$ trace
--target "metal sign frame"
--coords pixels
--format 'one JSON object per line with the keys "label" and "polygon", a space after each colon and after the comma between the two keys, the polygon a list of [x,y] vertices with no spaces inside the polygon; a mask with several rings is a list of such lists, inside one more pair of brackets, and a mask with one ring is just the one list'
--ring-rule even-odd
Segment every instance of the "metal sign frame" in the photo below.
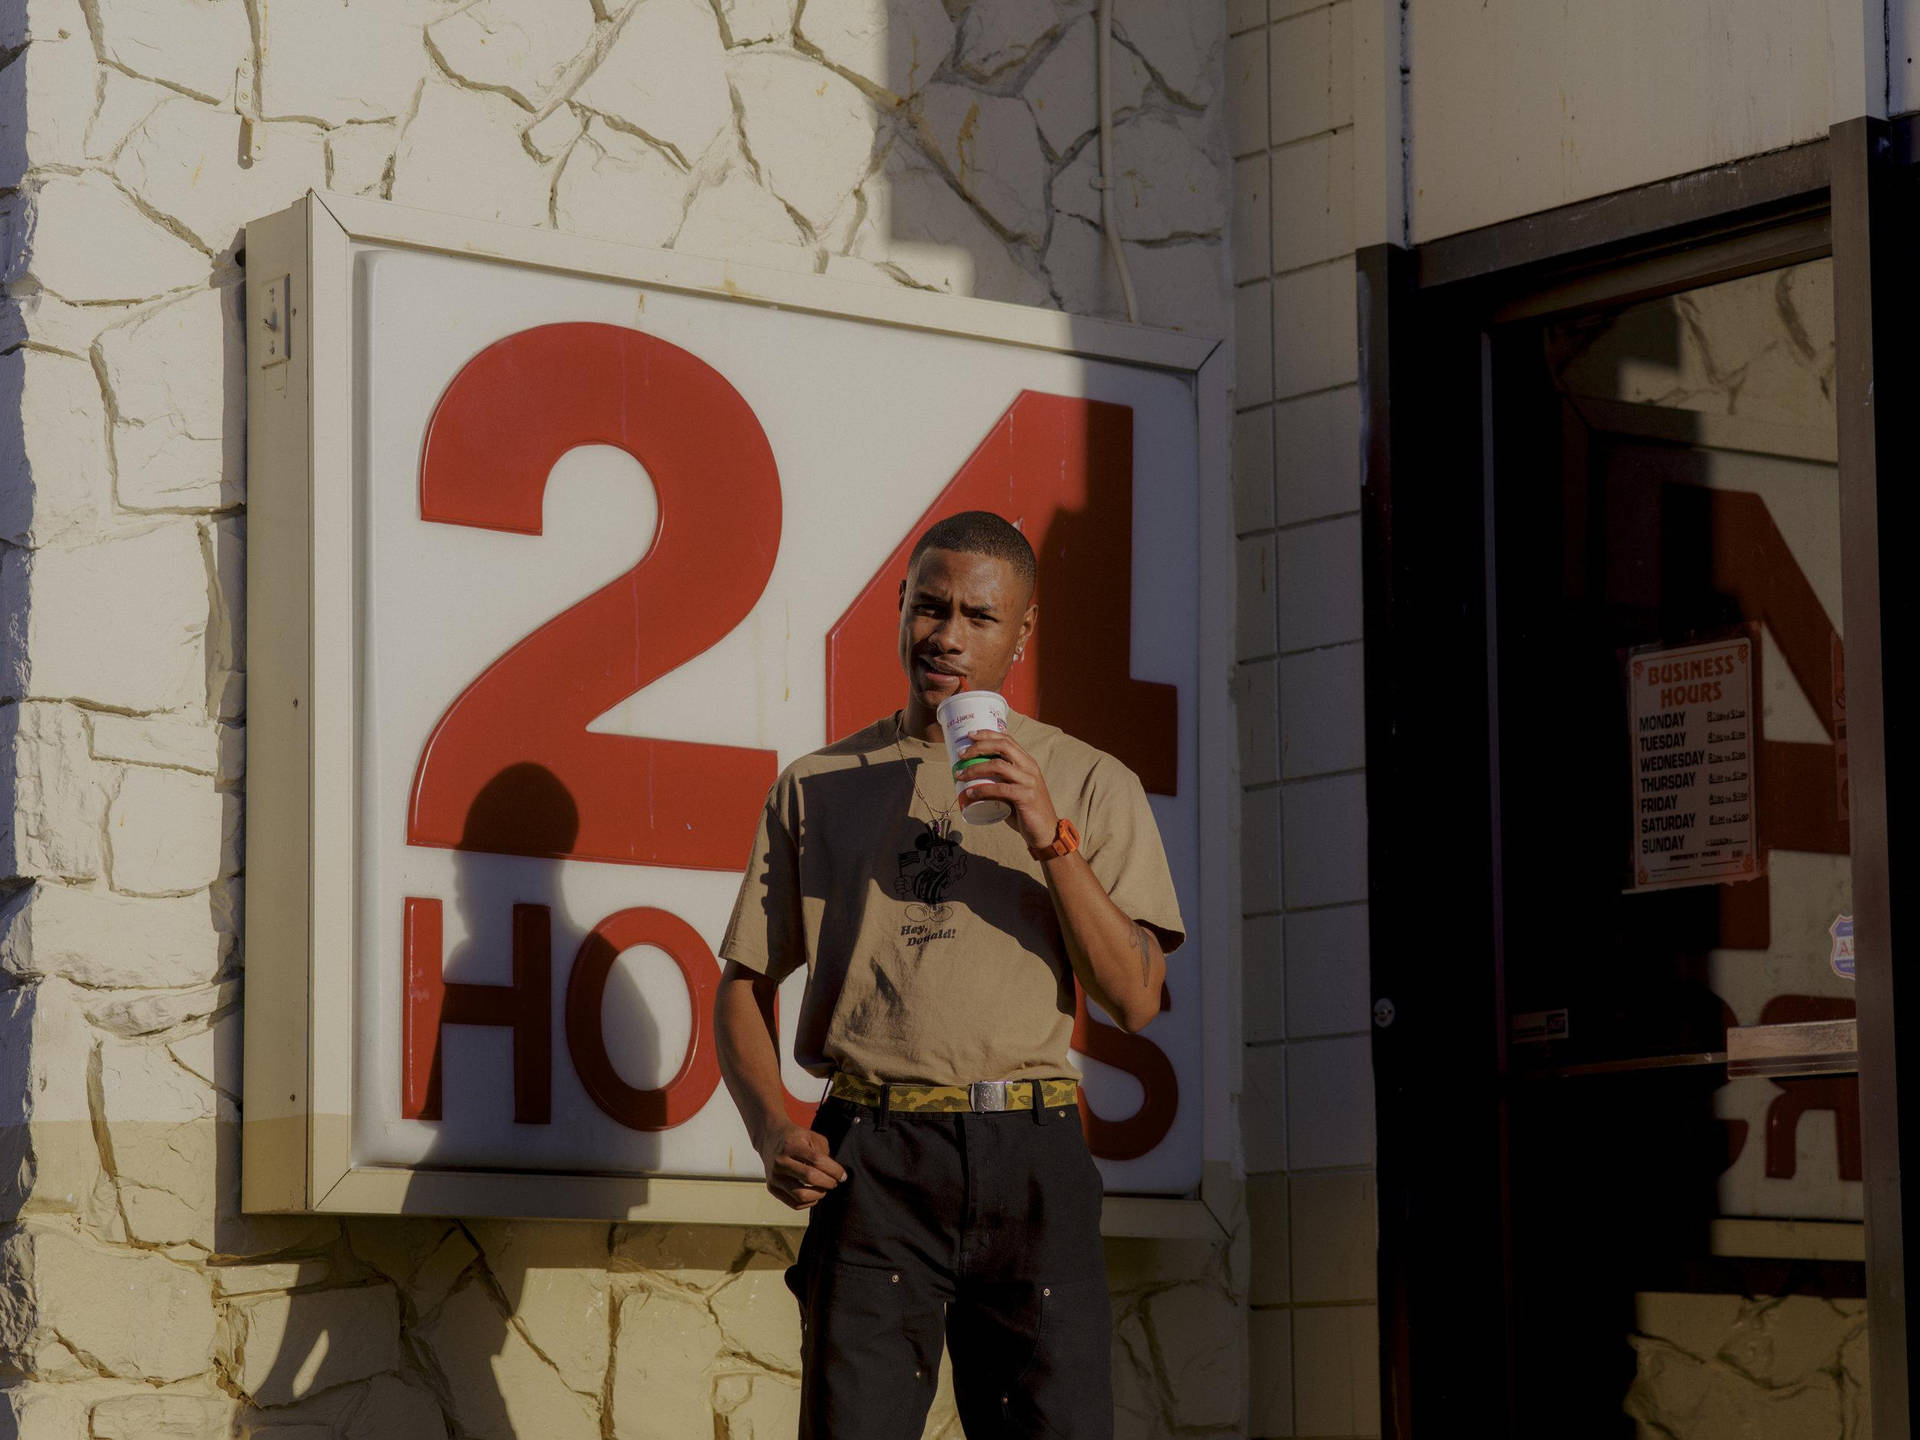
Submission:
{"label": "metal sign frame", "polygon": [[[1234,608],[1227,350],[1216,341],[1022,307],[750,267],[415,210],[381,201],[314,193],[247,227],[249,749],[242,1204],[247,1211],[531,1217],[795,1225],[805,1217],[778,1204],[758,1181],[355,1166],[350,1149],[355,1036],[356,813],[360,540],[356,529],[354,252],[367,245],[484,259],[540,270],[1126,363],[1187,376],[1196,411],[1199,458],[1199,689],[1195,700],[1201,847],[1199,910],[1210,938],[1200,986],[1204,1034],[1237,1038],[1239,1009],[1238,765],[1230,686]],[[1110,1234],[1219,1238],[1231,1233],[1240,1202],[1234,1110],[1241,1047],[1230,1039],[1202,1052],[1202,1186],[1191,1198],[1108,1197],[1102,1226]]]}

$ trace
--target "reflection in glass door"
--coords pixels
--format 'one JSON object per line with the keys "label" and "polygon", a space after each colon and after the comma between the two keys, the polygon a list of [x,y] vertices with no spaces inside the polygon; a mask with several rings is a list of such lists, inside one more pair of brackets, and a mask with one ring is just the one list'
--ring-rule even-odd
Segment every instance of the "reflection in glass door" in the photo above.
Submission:
{"label": "reflection in glass door", "polygon": [[[1853,1014],[1846,706],[1835,428],[1832,263],[1820,259],[1610,311],[1510,327],[1495,337],[1493,382],[1501,936],[1504,971],[1513,1338],[1522,1433],[1699,1440],[1867,1434],[1859,1091],[1848,1054],[1809,1051]],[[1740,1055],[1770,1045],[1780,1056],[1743,1066]]]}

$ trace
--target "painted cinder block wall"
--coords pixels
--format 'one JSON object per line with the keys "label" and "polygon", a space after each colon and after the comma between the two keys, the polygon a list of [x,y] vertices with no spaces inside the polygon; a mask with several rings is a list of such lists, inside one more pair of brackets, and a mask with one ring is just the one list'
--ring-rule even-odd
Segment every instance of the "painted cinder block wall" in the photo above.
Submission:
{"label": "painted cinder block wall", "polygon": [[1234,449],[1239,594],[1238,688],[1243,794],[1243,1139],[1251,1236],[1249,1435],[1361,1437],[1379,1433],[1364,774],[1357,347],[1354,296],[1355,0],[1322,5],[1244,0],[1229,6],[1237,386]]}
{"label": "painted cinder block wall", "polygon": [[[1095,83],[1091,0],[222,0],[0,0],[0,200],[6,248],[0,333],[0,782],[10,814],[0,853],[0,1433],[49,1440],[587,1437],[775,1436],[793,1431],[798,1318],[779,1278],[798,1236],[791,1230],[244,1217],[237,1207],[246,637],[241,225],[313,188],[785,267],[1109,315],[1120,307],[1090,188]],[[1120,0],[1115,9],[1121,221],[1147,322],[1224,336],[1232,320],[1225,0]],[[1245,1222],[1228,1213],[1212,1242],[1111,1241],[1122,1435],[1245,1433]],[[944,1385],[929,1433],[959,1434]]]}

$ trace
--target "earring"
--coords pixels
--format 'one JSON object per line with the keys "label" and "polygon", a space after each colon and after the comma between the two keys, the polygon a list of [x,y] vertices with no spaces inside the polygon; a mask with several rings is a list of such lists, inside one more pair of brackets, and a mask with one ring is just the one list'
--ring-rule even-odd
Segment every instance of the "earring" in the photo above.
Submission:
{"label": "earring", "polygon": [[1014,658],[1017,663],[1024,658],[1024,646],[1016,649]]}

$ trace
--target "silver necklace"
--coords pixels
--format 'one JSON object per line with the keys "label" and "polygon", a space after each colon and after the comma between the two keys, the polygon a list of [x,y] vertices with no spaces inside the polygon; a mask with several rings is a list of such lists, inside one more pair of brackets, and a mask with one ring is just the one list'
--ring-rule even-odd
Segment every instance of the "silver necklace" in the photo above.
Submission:
{"label": "silver necklace", "polygon": [[898,725],[896,729],[895,747],[907,771],[913,792],[930,816],[929,827],[936,838],[944,840],[952,828],[951,817],[958,804],[958,796],[953,804],[939,810],[933,806],[919,789],[916,776],[916,768],[909,759],[900,742]]}

